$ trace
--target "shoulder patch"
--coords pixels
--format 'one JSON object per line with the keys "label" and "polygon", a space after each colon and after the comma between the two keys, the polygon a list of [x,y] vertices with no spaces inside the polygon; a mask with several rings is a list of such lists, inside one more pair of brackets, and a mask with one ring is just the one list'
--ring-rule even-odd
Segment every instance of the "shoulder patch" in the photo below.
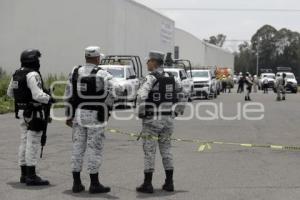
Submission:
{"label": "shoulder patch", "polygon": [[42,89],[42,84],[40,76],[37,74],[35,75],[34,76],[34,77],[36,81],[38,87]]}

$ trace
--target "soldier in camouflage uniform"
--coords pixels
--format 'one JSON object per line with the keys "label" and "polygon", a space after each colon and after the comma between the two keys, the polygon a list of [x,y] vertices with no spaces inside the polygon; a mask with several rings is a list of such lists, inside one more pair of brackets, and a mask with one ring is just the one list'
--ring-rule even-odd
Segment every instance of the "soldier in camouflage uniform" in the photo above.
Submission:
{"label": "soldier in camouflage uniform", "polygon": [[[164,103],[167,99],[162,98],[162,109],[157,111],[147,108],[149,102],[154,102],[151,100],[151,94],[155,94],[155,91],[160,91],[163,83],[159,81],[163,77],[167,77],[171,84],[173,79],[173,87],[166,86],[166,92],[173,92],[177,99],[177,94],[182,88],[178,80],[169,74],[164,72],[162,67],[164,58],[164,54],[159,52],[150,52],[148,63],[148,70],[151,72],[146,77],[145,81],[142,85],[138,92],[138,100],[137,100],[139,111],[139,117],[143,119],[142,126],[142,132],[144,156],[144,182],[141,186],[137,188],[137,192],[148,193],[153,193],[152,178],[155,167],[155,159],[157,142],[158,144],[161,156],[166,175],[165,183],[163,186],[163,190],[170,191],[174,191],[173,176],[173,172],[174,168],[173,163],[173,156],[171,152],[171,138],[174,128],[174,114],[183,113],[184,107],[183,105],[175,107],[175,112],[171,112],[174,107],[174,102]],[[167,91],[168,87],[172,91]],[[152,138],[158,138],[158,141]]]}
{"label": "soldier in camouflage uniform", "polygon": [[246,73],[245,82],[247,87],[246,88],[245,101],[251,101],[250,95],[252,91],[253,81],[252,81],[249,73],[248,72]]}
{"label": "soldier in camouflage uniform", "polygon": [[287,83],[286,76],[286,75],[284,72],[281,77],[277,78],[276,83],[277,97],[277,101],[286,100],[285,94],[286,92],[285,88]]}
{"label": "soldier in camouflage uniform", "polygon": [[[70,76],[70,85],[66,88],[65,97],[71,97],[67,100],[73,107],[73,111],[72,113],[68,107],[67,111],[67,115],[71,114],[71,118],[65,123],[73,128],[73,140],[72,163],[73,179],[74,179],[72,191],[76,193],[86,190],[81,181],[80,174],[82,167],[85,153],[87,153],[87,168],[91,181],[89,191],[91,193],[105,193],[110,192],[110,188],[104,186],[99,182],[98,173],[100,167],[102,163],[103,153],[103,146],[105,126],[112,106],[114,101],[111,90],[113,86],[112,75],[102,69],[98,66],[100,63],[100,47],[89,47],[85,49],[86,64],[83,66],[75,67]],[[85,96],[82,97],[78,94],[80,93]]]}
{"label": "soldier in camouflage uniform", "polygon": [[19,164],[21,168],[21,175],[20,182],[30,186],[34,186],[49,185],[49,181],[41,179],[40,177],[36,175],[36,166],[38,163],[39,153],[41,146],[42,131],[45,129],[44,125],[46,122],[43,115],[42,105],[55,102],[48,94],[47,95],[44,91],[42,78],[39,71],[40,67],[39,58],[42,56],[38,49],[27,49],[21,55],[21,68],[15,72],[11,80],[7,91],[7,95],[15,99],[15,104],[16,116],[18,119],[18,110],[23,110],[23,118],[21,122],[21,128],[22,132],[21,137],[21,143],[19,149]]}

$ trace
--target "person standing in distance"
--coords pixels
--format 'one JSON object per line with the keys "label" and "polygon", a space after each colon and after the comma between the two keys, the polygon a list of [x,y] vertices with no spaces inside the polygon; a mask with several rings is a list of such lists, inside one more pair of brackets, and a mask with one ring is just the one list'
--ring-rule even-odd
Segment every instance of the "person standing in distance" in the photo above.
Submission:
{"label": "person standing in distance", "polygon": [[[137,102],[138,106],[138,112],[139,116],[142,120],[142,131],[141,135],[143,139],[144,161],[144,181],[142,185],[136,188],[137,192],[146,193],[153,193],[154,191],[152,183],[152,179],[155,166],[155,158],[157,143],[158,144],[166,176],[165,182],[162,189],[170,192],[174,191],[173,174],[174,169],[173,162],[173,156],[171,152],[171,138],[174,128],[174,116],[176,116],[180,113],[182,114],[184,110],[184,105],[179,105],[174,108],[175,103],[178,101],[178,95],[182,88],[179,82],[171,74],[165,73],[162,67],[164,60],[164,54],[156,51],[150,52],[147,64],[149,73],[146,77],[138,92]],[[185,94],[184,97],[180,98],[179,101],[185,100]],[[153,139],[152,137],[157,137],[158,141]]]}
{"label": "person standing in distance", "polygon": [[242,72],[240,72],[239,77],[238,84],[238,88],[237,93],[243,93],[244,91],[244,84],[245,80]]}
{"label": "person standing in distance", "polygon": [[262,85],[264,92],[264,94],[267,94],[268,92],[269,82],[267,76],[265,75],[262,80]]}
{"label": "person standing in distance", "polygon": [[80,174],[82,170],[83,162],[85,153],[87,153],[87,169],[90,176],[90,184],[89,193],[108,193],[111,189],[102,185],[99,180],[99,169],[102,163],[103,155],[103,150],[105,135],[104,135],[106,123],[110,114],[109,113],[112,108],[114,100],[111,89],[113,88],[112,75],[103,70],[99,67],[100,61],[100,48],[96,46],[92,46],[85,49],[85,54],[86,64],[75,67],[70,75],[68,87],[66,87],[65,96],[69,105],[73,106],[66,108],[66,115],[70,118],[65,122],[68,126],[72,127],[73,131],[72,169],[73,175],[73,184],[72,191],[75,193],[83,192],[85,188],[81,181]]}
{"label": "person standing in distance", "polygon": [[283,73],[282,76],[278,77],[276,81],[277,98],[277,101],[286,100],[285,93],[286,95],[286,89],[285,89],[287,84],[286,73]]}
{"label": "person standing in distance", "polygon": [[36,167],[38,163],[39,153],[41,146],[41,142],[42,132],[45,128],[45,124],[48,123],[45,119],[45,114],[43,111],[43,104],[55,103],[53,98],[45,92],[42,76],[39,71],[40,67],[39,59],[41,55],[40,51],[36,49],[27,49],[21,53],[21,68],[15,71],[11,80],[7,91],[7,95],[15,99],[15,106],[16,118],[18,118],[18,111],[23,109],[23,118],[21,124],[21,128],[22,132],[21,137],[21,143],[19,149],[19,164],[21,168],[21,175],[20,182],[24,183],[28,186],[42,186],[49,185],[49,181],[41,179],[36,173]]}
{"label": "person standing in distance", "polygon": [[248,72],[246,73],[245,82],[247,87],[246,88],[247,91],[246,92],[245,101],[251,101],[250,94],[251,94],[253,82],[251,78],[249,73]]}
{"label": "person standing in distance", "polygon": [[257,75],[254,75],[253,78],[253,89],[254,93],[257,93],[258,91],[258,87],[259,81]]}

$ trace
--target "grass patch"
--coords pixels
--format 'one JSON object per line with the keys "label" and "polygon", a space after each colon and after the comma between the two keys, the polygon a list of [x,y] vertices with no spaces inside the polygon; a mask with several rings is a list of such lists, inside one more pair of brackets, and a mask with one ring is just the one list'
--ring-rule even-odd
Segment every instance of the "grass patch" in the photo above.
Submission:
{"label": "grass patch", "polygon": [[14,101],[10,98],[6,96],[5,97],[1,97],[0,100],[0,114],[6,114],[4,113],[14,112]]}
{"label": "grass patch", "polygon": [[14,101],[6,95],[7,90],[10,80],[10,76],[6,74],[6,72],[0,68],[0,114],[8,113],[9,112],[13,112],[14,110]]}
{"label": "grass patch", "polygon": [[[13,112],[14,110],[14,100],[10,98],[6,95],[8,86],[12,75],[8,75],[0,66],[0,114],[4,114],[6,113]],[[61,75],[59,76],[50,74],[46,77],[45,82],[45,87],[48,88],[56,82],[65,82],[68,79],[65,76]],[[66,85],[65,83],[64,84],[60,83],[61,84],[56,84],[54,85],[55,89],[53,93],[56,97],[63,97]],[[58,106],[57,107],[61,108],[64,106]],[[61,101],[63,100],[59,100],[57,101]]]}

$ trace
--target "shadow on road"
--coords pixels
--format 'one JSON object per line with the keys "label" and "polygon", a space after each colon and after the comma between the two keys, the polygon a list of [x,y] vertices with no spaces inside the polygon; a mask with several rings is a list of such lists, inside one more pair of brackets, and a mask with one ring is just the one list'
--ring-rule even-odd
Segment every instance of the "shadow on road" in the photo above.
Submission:
{"label": "shadow on road", "polygon": [[7,185],[10,185],[12,188],[22,190],[41,190],[48,189],[52,187],[55,187],[55,185],[43,186],[26,186],[26,184],[22,184],[19,182],[8,182]]}
{"label": "shadow on road", "polygon": [[115,200],[120,198],[118,197],[107,194],[90,194],[86,191],[79,194],[78,193],[76,194],[71,191],[71,190],[67,190],[62,193],[64,194],[69,195],[76,198],[97,198],[110,199]]}
{"label": "shadow on road", "polygon": [[137,196],[137,198],[142,199],[152,198],[159,197],[164,197],[171,196],[181,193],[186,193],[189,191],[179,190],[172,192],[168,192],[161,190],[154,190],[156,191],[152,194],[143,194],[139,193]]}

